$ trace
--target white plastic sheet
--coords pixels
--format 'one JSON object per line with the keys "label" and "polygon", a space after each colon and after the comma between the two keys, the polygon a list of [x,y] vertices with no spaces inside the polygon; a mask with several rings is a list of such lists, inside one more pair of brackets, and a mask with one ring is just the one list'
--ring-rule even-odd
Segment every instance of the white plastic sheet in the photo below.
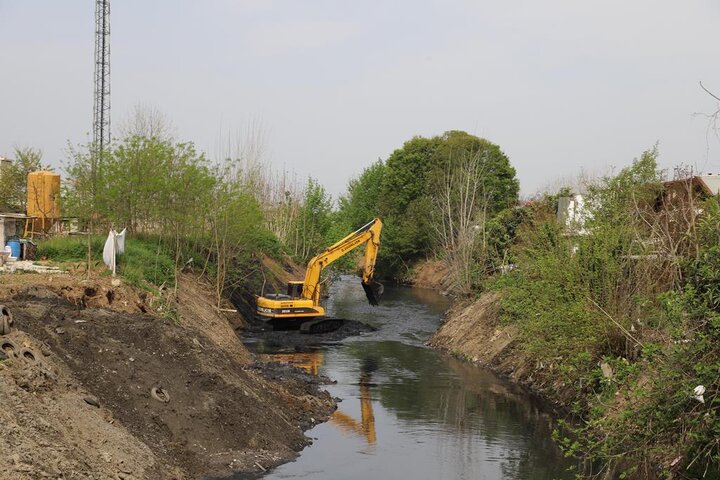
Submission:
{"label": "white plastic sheet", "polygon": [[108,268],[115,274],[116,270],[116,256],[119,254],[123,254],[125,249],[125,245],[126,229],[123,229],[121,233],[118,234],[114,229],[110,230],[103,249],[103,261]]}
{"label": "white plastic sheet", "polygon": [[116,242],[116,254],[124,254],[125,249],[125,245],[126,229],[123,229],[121,233],[115,235]]}

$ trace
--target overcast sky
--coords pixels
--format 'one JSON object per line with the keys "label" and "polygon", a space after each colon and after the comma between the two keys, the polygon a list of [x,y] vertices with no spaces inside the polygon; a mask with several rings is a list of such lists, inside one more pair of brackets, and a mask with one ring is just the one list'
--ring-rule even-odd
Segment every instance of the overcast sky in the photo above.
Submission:
{"label": "overcast sky", "polygon": [[[274,166],[317,178],[333,194],[342,193],[349,179],[378,158],[384,158],[414,135],[432,136],[453,129],[465,130],[499,144],[517,169],[523,194],[531,194],[559,177],[571,175],[582,169],[602,172],[610,166],[623,166],[658,141],[663,166],[686,163],[710,172],[720,172],[720,141],[706,136],[707,120],[692,113],[714,111],[718,105],[698,87],[698,81],[720,93],[720,3],[716,0],[520,0],[512,1],[412,0],[385,1],[301,0],[116,0],[111,3],[111,75],[113,128],[120,125],[138,103],[159,109],[173,122],[178,139],[193,141],[213,159],[221,154],[221,139],[239,137],[248,124],[260,121],[265,133],[266,160]],[[94,29],[94,2],[90,0],[0,0],[0,155],[11,156],[15,145],[42,148],[46,161],[59,167],[65,160],[66,142],[87,142],[92,120]]]}

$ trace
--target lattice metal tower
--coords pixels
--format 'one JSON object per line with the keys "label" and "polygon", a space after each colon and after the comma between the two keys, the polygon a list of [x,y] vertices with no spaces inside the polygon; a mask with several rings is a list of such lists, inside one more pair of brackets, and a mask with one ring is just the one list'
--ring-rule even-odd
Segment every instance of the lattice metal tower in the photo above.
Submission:
{"label": "lattice metal tower", "polygon": [[109,42],[110,30],[109,18],[110,12],[110,0],[96,0],[96,13],[95,18],[96,22],[95,64],[94,105],[93,120],[93,137],[94,147],[101,156],[110,143],[110,46]]}

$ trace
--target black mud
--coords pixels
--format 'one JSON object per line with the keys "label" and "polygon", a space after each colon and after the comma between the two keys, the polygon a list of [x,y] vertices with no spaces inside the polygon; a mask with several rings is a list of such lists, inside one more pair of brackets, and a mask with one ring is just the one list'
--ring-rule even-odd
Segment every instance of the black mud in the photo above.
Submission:
{"label": "black mud", "polygon": [[355,320],[343,320],[343,325],[335,331],[319,334],[304,334],[297,330],[285,330],[275,331],[266,324],[257,321],[251,322],[247,329],[238,332],[243,342],[255,353],[267,353],[301,351],[305,351],[319,346],[338,343],[351,336],[355,336],[374,331],[374,327]]}

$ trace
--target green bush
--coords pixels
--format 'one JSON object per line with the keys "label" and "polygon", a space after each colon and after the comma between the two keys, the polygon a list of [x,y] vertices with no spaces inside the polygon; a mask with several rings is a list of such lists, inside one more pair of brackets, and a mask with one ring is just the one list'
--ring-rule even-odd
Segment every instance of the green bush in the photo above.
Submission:
{"label": "green bush", "polygon": [[[169,285],[174,284],[175,272],[175,264],[173,255],[158,237],[146,236],[131,236],[126,238],[125,253],[117,256],[117,273],[131,284],[140,288],[153,289],[163,284]],[[58,236],[38,243],[38,257],[58,262],[85,262],[87,258],[87,237],[62,237]],[[98,236],[93,236],[91,240],[92,263],[102,262],[102,252],[106,238]]]}

